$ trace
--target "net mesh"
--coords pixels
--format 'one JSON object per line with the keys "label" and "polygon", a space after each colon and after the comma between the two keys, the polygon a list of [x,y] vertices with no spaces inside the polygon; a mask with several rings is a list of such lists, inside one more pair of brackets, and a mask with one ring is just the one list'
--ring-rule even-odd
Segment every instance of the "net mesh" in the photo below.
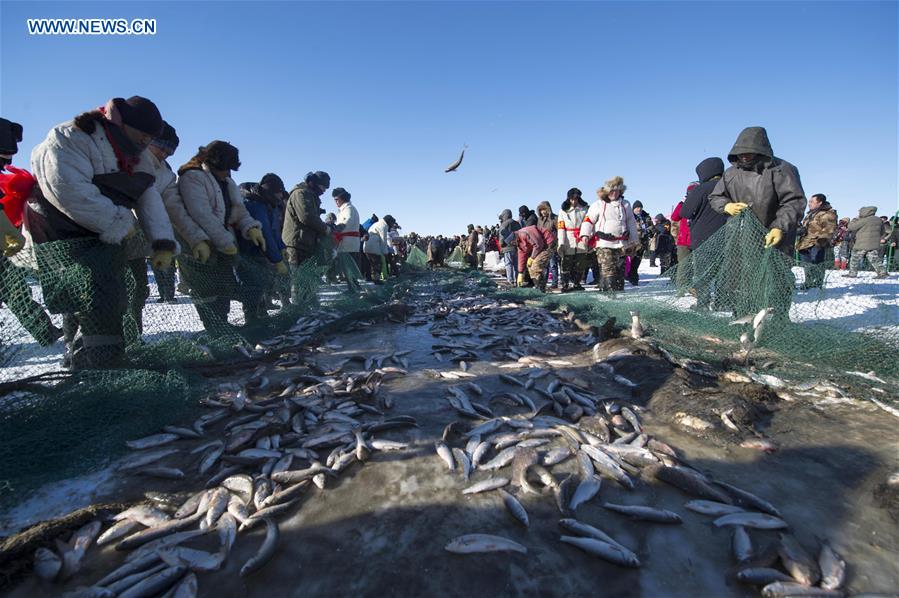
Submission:
{"label": "net mesh", "polygon": [[[122,249],[85,238],[39,245],[30,261],[21,253],[13,260],[0,257],[0,436],[0,506],[7,506],[46,482],[88,470],[123,449],[124,442],[190,417],[194,397],[208,390],[209,381],[195,372],[227,373],[232,361],[253,358],[256,343],[282,333],[312,314],[369,314],[372,307],[402,298],[428,261],[424,253],[414,247],[405,261],[404,275],[377,286],[360,284],[359,255],[335,253],[323,242],[313,256],[281,275],[262,258],[217,254],[204,265],[186,254],[178,256],[175,271],[149,272],[145,258],[128,260]],[[583,321],[600,327],[614,316],[619,327],[631,325],[631,312],[638,312],[649,338],[678,358],[702,360],[716,365],[771,374],[793,384],[826,379],[843,383],[861,398],[879,392],[894,397],[899,386],[899,302],[894,279],[876,281],[870,272],[849,283],[824,264],[799,267],[783,252],[762,247],[765,230],[749,211],[734,219],[677,266],[634,292],[542,294],[532,289],[501,290],[482,272],[441,270],[442,292],[475,288],[505,298],[532,299],[549,308],[565,306]],[[731,322],[766,311],[758,335],[752,324]],[[65,344],[65,357],[75,368],[75,374],[61,368]],[[448,261],[461,263],[461,249],[456,248]]]}
{"label": "net mesh", "polygon": [[[818,379],[836,380],[864,392],[878,389],[894,396],[899,387],[899,301],[894,280],[876,281],[870,273],[847,282],[840,272],[828,268],[828,263],[795,265],[794,260],[776,248],[764,248],[766,230],[749,210],[734,218],[682,262],[647,284],[642,283],[639,292],[544,295],[533,289],[515,289],[502,296],[534,299],[553,309],[563,305],[592,325],[601,326],[614,317],[618,326],[630,327],[634,311],[649,336],[679,359],[698,359],[723,367],[747,367],[799,384]],[[765,309],[759,328],[751,321]]]}
{"label": "net mesh", "polygon": [[409,268],[420,271],[427,269],[428,263],[428,259],[427,254],[417,247],[416,246],[412,246],[405,261],[405,265]]}
{"label": "net mesh", "polygon": [[185,254],[176,257],[176,269],[153,273],[144,257],[128,261],[124,247],[103,244],[94,239],[77,239],[36,245],[32,256],[20,252],[15,261],[0,257],[0,434],[0,507],[7,508],[44,483],[88,471],[120,453],[128,440],[159,431],[162,426],[190,418],[197,396],[209,389],[210,380],[196,373],[220,364],[255,358],[257,342],[284,333],[305,316],[358,312],[388,299],[392,284],[373,289],[360,287],[361,276],[355,254],[335,254],[328,241],[320,243],[315,255],[281,275],[263,258],[215,254],[204,264]]}

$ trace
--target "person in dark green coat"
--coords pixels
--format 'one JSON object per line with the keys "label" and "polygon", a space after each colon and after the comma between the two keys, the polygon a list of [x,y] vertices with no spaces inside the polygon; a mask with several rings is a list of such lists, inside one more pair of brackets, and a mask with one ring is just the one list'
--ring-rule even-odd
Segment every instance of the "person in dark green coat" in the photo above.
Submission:
{"label": "person in dark green coat", "polygon": [[298,184],[291,192],[288,199],[282,232],[283,241],[286,247],[287,259],[294,266],[301,264],[314,256],[320,238],[330,233],[321,219],[322,211],[320,197],[330,186],[330,176],[324,171],[307,173],[303,183]]}
{"label": "person in dark green coat", "polygon": [[769,231],[765,238],[765,247],[775,247],[788,255],[792,255],[794,237],[805,210],[807,202],[797,168],[785,160],[775,157],[765,129],[761,127],[748,127],[741,132],[727,157],[732,166],[727,169],[709,196],[709,205],[719,213],[735,216],[748,207]]}

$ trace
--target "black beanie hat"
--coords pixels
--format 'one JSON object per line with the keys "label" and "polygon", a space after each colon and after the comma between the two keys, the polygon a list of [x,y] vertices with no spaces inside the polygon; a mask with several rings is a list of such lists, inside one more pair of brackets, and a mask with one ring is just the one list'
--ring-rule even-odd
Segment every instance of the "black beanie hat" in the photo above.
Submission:
{"label": "black beanie hat", "polygon": [[336,199],[337,198],[341,198],[346,201],[350,201],[351,197],[351,194],[341,187],[336,187],[332,192],[332,197]]}
{"label": "black beanie hat", "polygon": [[239,149],[227,142],[219,140],[215,140],[200,150],[205,153],[205,162],[212,168],[218,170],[238,170],[241,164],[239,160]]}
{"label": "black beanie hat", "polygon": [[519,207],[518,211],[519,215],[527,215],[530,213],[530,209],[525,205],[523,205]]}
{"label": "black beanie hat", "polygon": [[568,190],[567,195],[567,199],[570,199],[574,197],[581,197],[582,193],[580,189],[576,188],[572,188]]}
{"label": "black beanie hat", "polygon": [[638,207],[642,209],[643,207],[643,205],[641,201],[639,199],[632,204],[633,209],[634,208],[638,208]]}
{"label": "black beanie hat", "polygon": [[121,98],[114,98],[113,103],[121,116],[122,123],[155,137],[160,136],[163,130],[163,121],[159,111],[153,102],[140,96],[132,96],[126,100]]}
{"label": "black beanie hat", "polygon": [[5,154],[12,155],[18,152],[17,144],[22,141],[23,129],[22,125],[2,118],[0,118],[0,154]]}
{"label": "black beanie hat", "polygon": [[260,185],[272,193],[282,193],[286,191],[283,181],[277,174],[271,173],[267,173],[260,179]]}

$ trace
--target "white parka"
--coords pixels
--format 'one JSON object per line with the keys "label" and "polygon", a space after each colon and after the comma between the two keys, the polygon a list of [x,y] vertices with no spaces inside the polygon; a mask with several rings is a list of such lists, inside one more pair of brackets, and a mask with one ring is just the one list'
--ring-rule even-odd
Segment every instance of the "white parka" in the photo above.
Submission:
{"label": "white parka", "polygon": [[[101,242],[118,245],[138,223],[151,245],[157,242],[174,242],[173,230],[157,187],[152,185],[141,195],[134,210],[116,204],[102,193],[92,181],[94,176],[119,172],[118,160],[103,127],[99,123],[90,135],[76,126],[72,120],[53,127],[43,142],[34,148],[31,157],[32,170],[46,200],[81,227],[98,234]],[[149,150],[144,150],[134,171],[155,174]]]}
{"label": "white parka", "polygon": [[167,162],[160,160],[151,152],[152,161],[156,169],[156,187],[160,194],[171,222],[176,233],[187,246],[182,248],[187,251],[201,241],[208,241],[209,237],[188,213],[180,194],[176,175]]}
{"label": "white parka", "polygon": [[364,244],[364,253],[374,255],[387,255],[389,252],[389,244],[388,225],[386,221],[381,219],[370,227],[368,231],[369,238]]}
{"label": "white parka", "polygon": [[572,255],[580,253],[585,253],[589,251],[587,243],[579,239],[580,229],[587,213],[587,207],[580,202],[574,207],[570,207],[567,210],[563,209],[558,216],[558,248],[561,255]]}
{"label": "white parka", "polygon": [[630,203],[623,198],[613,201],[598,200],[591,205],[588,211],[580,230],[580,236],[591,238],[600,231],[615,237],[621,237],[627,235],[627,239],[612,241],[604,240],[597,237],[596,248],[627,248],[640,243],[636,223]]}
{"label": "white parka", "polygon": [[358,252],[360,248],[359,225],[360,227],[358,210],[347,200],[338,210],[336,221],[336,226],[344,225],[340,233],[351,233],[352,236],[342,236],[336,250],[341,253]]}
{"label": "white parka", "polygon": [[[230,219],[225,223],[226,208],[221,186],[207,165],[203,164],[202,169],[194,168],[184,171],[178,179],[178,187],[186,212],[208,238],[216,250],[220,251],[237,246],[237,241],[231,227],[236,227],[245,238],[249,239],[247,233],[252,228],[261,228],[261,224],[250,216],[243,202],[241,194],[235,182],[229,177],[226,181],[230,204]],[[179,232],[187,239],[188,229],[183,230],[179,228]]]}

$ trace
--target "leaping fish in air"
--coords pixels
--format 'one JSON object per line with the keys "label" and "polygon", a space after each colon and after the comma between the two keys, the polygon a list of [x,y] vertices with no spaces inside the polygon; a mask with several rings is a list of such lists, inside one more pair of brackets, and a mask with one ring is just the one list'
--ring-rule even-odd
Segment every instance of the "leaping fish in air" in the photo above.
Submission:
{"label": "leaping fish in air", "polygon": [[465,145],[463,149],[459,158],[448,167],[446,168],[445,173],[453,172],[456,171],[463,161],[465,150],[469,146]]}

